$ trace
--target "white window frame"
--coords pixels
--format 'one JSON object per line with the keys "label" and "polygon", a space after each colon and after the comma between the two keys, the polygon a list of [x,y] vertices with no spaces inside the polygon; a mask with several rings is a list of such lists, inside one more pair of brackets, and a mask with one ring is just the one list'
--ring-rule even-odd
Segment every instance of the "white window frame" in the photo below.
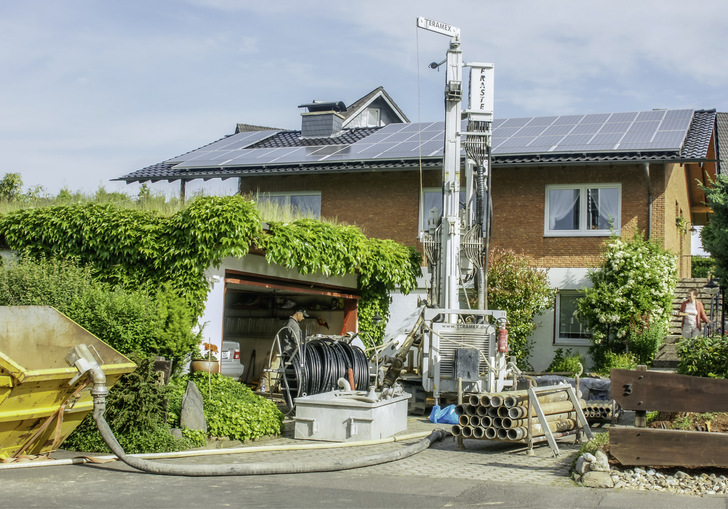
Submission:
{"label": "white window frame", "polygon": [[561,327],[560,328],[561,305],[561,298],[566,295],[571,297],[582,296],[584,292],[577,290],[562,290],[557,293],[555,301],[554,316],[554,339],[553,344],[556,346],[590,346],[591,342],[589,337],[585,336],[576,338],[572,337],[560,337]]}
{"label": "white window frame", "polygon": [[[419,207],[419,231],[422,232],[427,230],[427,220],[429,211],[424,210],[425,202],[425,193],[438,193],[440,198],[439,207],[442,208],[442,187],[429,187],[421,189]],[[463,204],[466,197],[466,188],[461,186],[460,193],[460,205],[461,215],[464,208]]]}
{"label": "white window frame", "polygon": [[[547,185],[545,191],[544,230],[544,236],[549,237],[572,237],[595,236],[609,236],[613,234],[621,235],[621,221],[622,187],[620,183],[611,183],[607,184],[599,183],[589,183],[587,184],[571,184]],[[549,207],[550,191],[568,189],[579,190],[580,195],[579,204],[579,228],[576,230],[551,230],[549,222]],[[587,209],[588,205],[587,194],[587,189],[616,189],[618,192],[617,215],[615,223],[611,229],[587,229]]]}
{"label": "white window frame", "polygon": [[284,205],[287,206],[291,206],[291,197],[306,196],[314,196],[319,198],[318,207],[319,205],[318,215],[314,214],[316,219],[320,219],[321,215],[321,191],[297,191],[295,192],[260,192],[256,195],[258,200],[262,200],[269,198],[281,197],[285,198]]}

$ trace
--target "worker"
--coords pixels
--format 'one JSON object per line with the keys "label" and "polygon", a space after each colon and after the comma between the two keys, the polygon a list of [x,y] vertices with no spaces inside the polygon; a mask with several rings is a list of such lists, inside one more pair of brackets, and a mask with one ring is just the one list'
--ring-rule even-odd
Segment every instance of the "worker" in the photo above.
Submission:
{"label": "worker", "polygon": [[289,318],[287,324],[278,332],[277,337],[280,344],[280,354],[276,351],[270,352],[273,356],[270,363],[270,367],[271,371],[267,372],[264,376],[265,381],[261,383],[262,392],[268,391],[275,392],[279,389],[280,379],[278,371],[281,365],[281,359],[284,362],[292,359],[302,342],[302,333],[299,323],[310,316],[304,308],[298,308]]}
{"label": "worker", "polygon": [[310,317],[304,308],[299,308],[290,316],[286,325],[280,335],[282,354],[283,352],[289,359],[302,342],[302,334],[300,324],[304,319]]}
{"label": "worker", "polygon": [[702,302],[697,299],[698,293],[696,289],[689,290],[687,298],[682,302],[678,316],[682,316],[682,336],[685,338],[693,338],[698,337],[701,333],[703,323],[708,323],[709,321],[704,309]]}

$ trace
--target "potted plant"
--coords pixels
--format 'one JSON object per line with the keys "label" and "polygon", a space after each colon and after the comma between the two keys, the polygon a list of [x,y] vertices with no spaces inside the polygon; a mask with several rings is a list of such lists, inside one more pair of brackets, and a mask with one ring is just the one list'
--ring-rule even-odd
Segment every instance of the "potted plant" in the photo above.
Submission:
{"label": "potted plant", "polygon": [[193,356],[190,366],[190,371],[194,372],[197,371],[203,371],[214,374],[219,373],[219,364],[216,355],[218,353],[218,349],[216,345],[208,342],[203,342],[201,345],[201,350]]}

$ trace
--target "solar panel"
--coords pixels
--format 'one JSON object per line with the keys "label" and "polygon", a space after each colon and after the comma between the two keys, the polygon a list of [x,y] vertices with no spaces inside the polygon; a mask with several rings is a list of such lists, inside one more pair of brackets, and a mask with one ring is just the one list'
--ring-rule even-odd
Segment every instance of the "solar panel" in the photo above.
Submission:
{"label": "solar panel", "polygon": [[[492,146],[494,155],[516,155],[548,152],[552,153],[651,150],[680,150],[693,117],[693,110],[653,110],[655,111],[497,119],[493,124]],[[351,144],[344,144],[250,149],[246,148],[278,132],[274,131],[244,132],[228,137],[167,162],[176,163],[176,169],[213,167],[217,168],[271,165],[310,164],[320,162],[342,162],[366,160],[413,159],[420,157],[442,157],[443,149],[444,122],[428,122],[419,124],[390,124]],[[467,127],[464,121],[460,126],[464,133]]]}

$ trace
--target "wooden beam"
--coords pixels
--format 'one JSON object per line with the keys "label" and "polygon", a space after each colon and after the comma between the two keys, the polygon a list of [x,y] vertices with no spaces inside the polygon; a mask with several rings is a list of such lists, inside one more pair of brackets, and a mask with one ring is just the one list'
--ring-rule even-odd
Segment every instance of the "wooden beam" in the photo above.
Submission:
{"label": "wooden beam", "polygon": [[728,467],[728,434],[691,431],[652,429],[625,427],[613,427],[609,429],[610,453],[623,465],[658,466],[703,467]]}
{"label": "wooden beam", "polygon": [[684,412],[728,412],[728,379],[717,379],[650,371],[637,371],[614,369],[611,372],[611,381],[612,397],[623,408],[627,410],[643,411]]}

